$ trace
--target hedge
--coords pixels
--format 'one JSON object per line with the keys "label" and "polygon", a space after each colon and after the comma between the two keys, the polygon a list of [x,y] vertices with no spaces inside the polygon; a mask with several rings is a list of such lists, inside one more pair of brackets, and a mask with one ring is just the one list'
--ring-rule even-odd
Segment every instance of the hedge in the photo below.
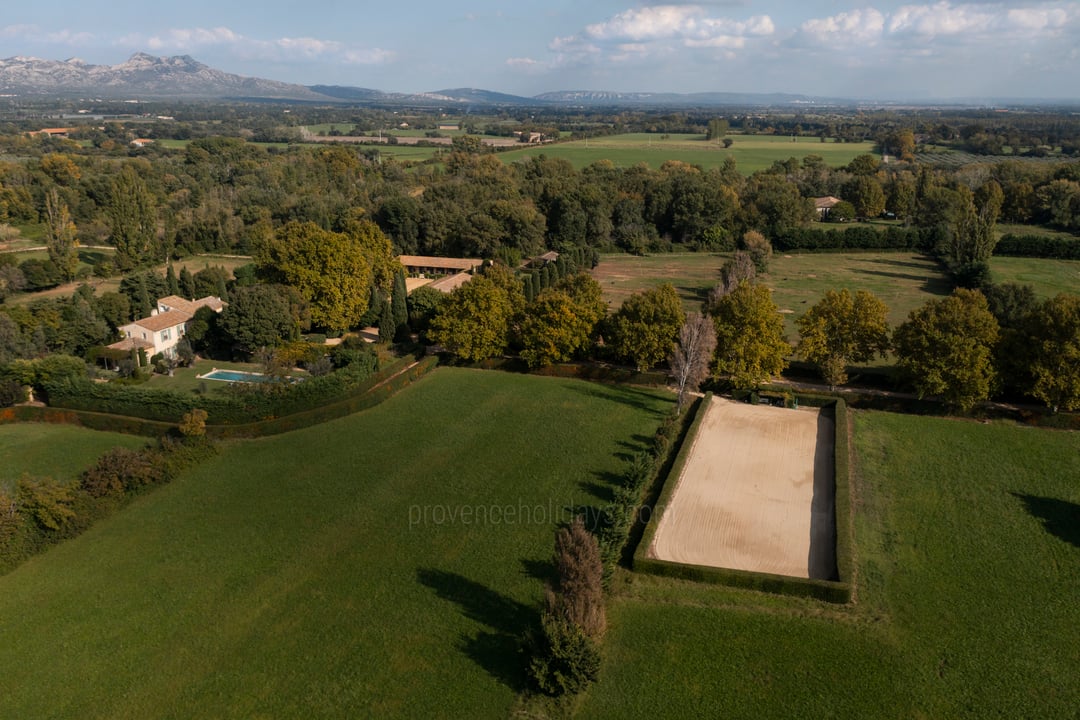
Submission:
{"label": "hedge", "polygon": [[[640,572],[802,597],[811,597],[834,603],[849,603],[853,594],[851,582],[854,562],[852,548],[850,512],[851,508],[849,474],[846,408],[841,400],[832,399],[836,429],[834,447],[834,478],[835,494],[834,509],[836,532],[836,561],[839,580],[810,579],[739,570],[670,562],[647,557],[664,508],[669,504],[685,465],[688,461],[711,394],[703,400],[667,478],[656,507],[660,510],[651,520],[634,556],[634,569]],[[805,398],[799,394],[800,404],[813,405],[816,398]]]}
{"label": "hedge", "polygon": [[[436,367],[439,359],[433,356],[424,359],[403,373],[402,368],[413,359],[400,361],[372,376],[350,396],[314,409],[281,417],[253,422],[229,424],[208,424],[206,428],[207,436],[216,438],[256,437],[280,433],[311,426],[374,406]],[[175,429],[176,423],[76,409],[33,406],[18,406],[0,409],[0,424],[15,422],[50,422],[84,426],[93,429],[156,437],[166,434]]]}
{"label": "hedge", "polygon": [[402,372],[398,363],[393,366],[394,372],[390,372],[390,368],[372,377],[364,390],[338,402],[283,417],[236,425],[207,425],[207,435],[214,438],[246,438],[277,434],[308,427],[352,414],[379,404],[403,388],[432,371],[438,366],[439,360],[436,356],[430,356],[421,360],[414,366]]}
{"label": "hedge", "polygon": [[994,248],[994,255],[1041,258],[1062,259],[1080,259],[1080,238],[1027,234],[1023,235],[1013,234],[1004,234]]}
{"label": "hedge", "polygon": [[794,228],[786,230],[772,238],[772,245],[776,251],[820,251],[887,250],[907,251],[920,250],[931,250],[934,245],[934,239],[930,233],[925,233],[916,228],[907,228],[891,226],[883,230],[869,227],[852,227],[841,230],[828,230],[814,227]]}
{"label": "hedge", "polygon": [[277,387],[270,391],[238,384],[226,389],[226,394],[198,395],[113,383],[97,383],[87,379],[67,379],[45,384],[49,406],[140,418],[170,423],[178,423],[184,414],[195,408],[206,410],[211,424],[243,424],[312,410],[347,396],[363,393],[381,379],[391,375],[413,359],[409,357],[375,374],[345,368],[321,377],[308,377],[304,381]]}

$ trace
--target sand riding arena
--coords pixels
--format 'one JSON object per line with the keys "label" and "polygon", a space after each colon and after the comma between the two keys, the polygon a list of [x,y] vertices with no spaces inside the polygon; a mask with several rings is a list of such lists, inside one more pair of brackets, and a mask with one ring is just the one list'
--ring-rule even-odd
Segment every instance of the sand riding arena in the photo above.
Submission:
{"label": "sand riding arena", "polygon": [[714,397],[701,411],[705,413],[680,476],[669,481],[678,482],[661,514],[647,557],[669,562],[827,580],[836,576],[835,523],[835,488],[833,471],[834,425],[831,415],[816,408],[794,409],[745,404]]}

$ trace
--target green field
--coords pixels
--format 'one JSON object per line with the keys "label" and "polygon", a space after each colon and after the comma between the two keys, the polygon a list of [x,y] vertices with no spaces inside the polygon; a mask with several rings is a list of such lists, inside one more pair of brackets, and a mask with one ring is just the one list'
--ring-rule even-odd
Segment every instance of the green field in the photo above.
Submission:
{"label": "green field", "polygon": [[807,155],[820,155],[829,166],[845,165],[858,155],[873,152],[873,143],[823,143],[817,138],[798,137],[795,143],[790,137],[732,135],[733,145],[728,149],[704,139],[705,135],[631,133],[527,148],[499,153],[506,163],[541,154],[568,159],[578,170],[599,160],[608,160],[618,167],[630,167],[642,162],[656,169],[669,159],[709,168],[720,167],[728,157],[733,157],[739,170],[745,174],[770,167],[775,162],[795,157],[800,160]]}
{"label": "green field", "polygon": [[667,394],[567,380],[442,368],[370,411],[302,431],[225,445],[220,455],[0,579],[0,718],[507,717],[522,687],[516,637],[536,617],[557,521],[569,518],[569,508],[605,501],[608,479],[655,429],[673,400]]}
{"label": "green field", "polygon": [[85,469],[94,463],[101,454],[115,446],[137,448],[146,445],[146,438],[115,433],[99,432],[71,426],[27,423],[23,424],[0,425],[0,488],[8,488],[24,473],[34,477],[49,477],[63,483],[73,480]]}
{"label": "green field", "polygon": [[[795,339],[795,319],[803,314],[829,290],[870,290],[890,307],[889,321],[894,325],[904,321],[912,310],[933,298],[948,294],[951,286],[936,260],[922,255],[890,252],[774,254],[769,270],[760,280],[773,290],[773,298],[784,315],[789,339]],[[700,253],[670,253],[642,257],[625,254],[605,254],[592,273],[600,284],[610,307],[615,310],[630,294],[668,282],[677,289],[686,310],[698,310],[709,291],[719,281],[719,270],[728,257],[722,254]]]}
{"label": "green field", "polygon": [[1080,702],[1078,626],[1080,622],[1080,494],[1080,434],[944,419],[863,412],[855,414],[857,601],[851,606],[839,607],[624,573],[610,608],[601,679],[586,698],[576,717],[875,718],[1074,718]]}
{"label": "green field", "polygon": [[1011,257],[998,256],[991,258],[990,262],[992,275],[995,282],[1008,282],[1032,285],[1040,298],[1049,298],[1063,292],[1076,294],[1080,292],[1080,261],[1067,260]]}

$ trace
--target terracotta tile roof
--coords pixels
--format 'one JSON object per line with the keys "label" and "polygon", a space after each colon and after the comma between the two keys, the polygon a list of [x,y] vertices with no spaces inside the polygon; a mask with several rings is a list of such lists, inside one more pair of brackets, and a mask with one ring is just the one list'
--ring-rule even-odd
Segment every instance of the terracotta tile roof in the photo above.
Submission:
{"label": "terracotta tile roof", "polygon": [[179,310],[171,310],[166,312],[135,320],[132,324],[153,332],[157,332],[172,327],[184,324],[193,316],[187,312]]}
{"label": "terracotta tile roof", "polygon": [[127,351],[141,349],[151,349],[155,346],[152,342],[139,338],[129,337],[106,346],[111,349]]}
{"label": "terracotta tile roof", "polygon": [[401,255],[398,260],[406,267],[414,267],[466,271],[482,265],[483,261],[479,259]]}
{"label": "terracotta tile roof", "polygon": [[833,207],[841,201],[839,198],[832,196],[825,196],[827,197],[814,198],[815,208],[819,210],[824,209],[829,209]]}
{"label": "terracotta tile roof", "polygon": [[223,301],[219,298],[215,296],[207,296],[194,301],[189,301],[176,295],[171,295],[159,299],[158,302],[159,307],[163,306],[170,310],[176,310],[186,312],[193,316],[198,309],[205,306],[213,309],[219,311],[223,309],[224,305]]}
{"label": "terracotta tile roof", "polygon": [[441,278],[429,284],[428,287],[437,290],[441,292],[448,293],[470,281],[473,277],[470,273],[463,272]]}

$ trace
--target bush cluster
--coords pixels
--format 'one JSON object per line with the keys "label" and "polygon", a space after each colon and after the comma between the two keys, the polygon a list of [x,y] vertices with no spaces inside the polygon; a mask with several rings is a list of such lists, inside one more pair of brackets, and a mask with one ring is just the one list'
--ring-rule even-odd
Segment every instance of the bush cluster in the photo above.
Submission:
{"label": "bush cluster", "polygon": [[75,481],[65,483],[49,478],[21,477],[11,493],[0,489],[0,572],[9,570],[27,558],[52,544],[77,535],[118,506],[123,500],[151,486],[169,482],[183,470],[212,455],[216,446],[199,437],[181,441],[165,435],[158,443],[136,450],[118,447],[106,452]]}

